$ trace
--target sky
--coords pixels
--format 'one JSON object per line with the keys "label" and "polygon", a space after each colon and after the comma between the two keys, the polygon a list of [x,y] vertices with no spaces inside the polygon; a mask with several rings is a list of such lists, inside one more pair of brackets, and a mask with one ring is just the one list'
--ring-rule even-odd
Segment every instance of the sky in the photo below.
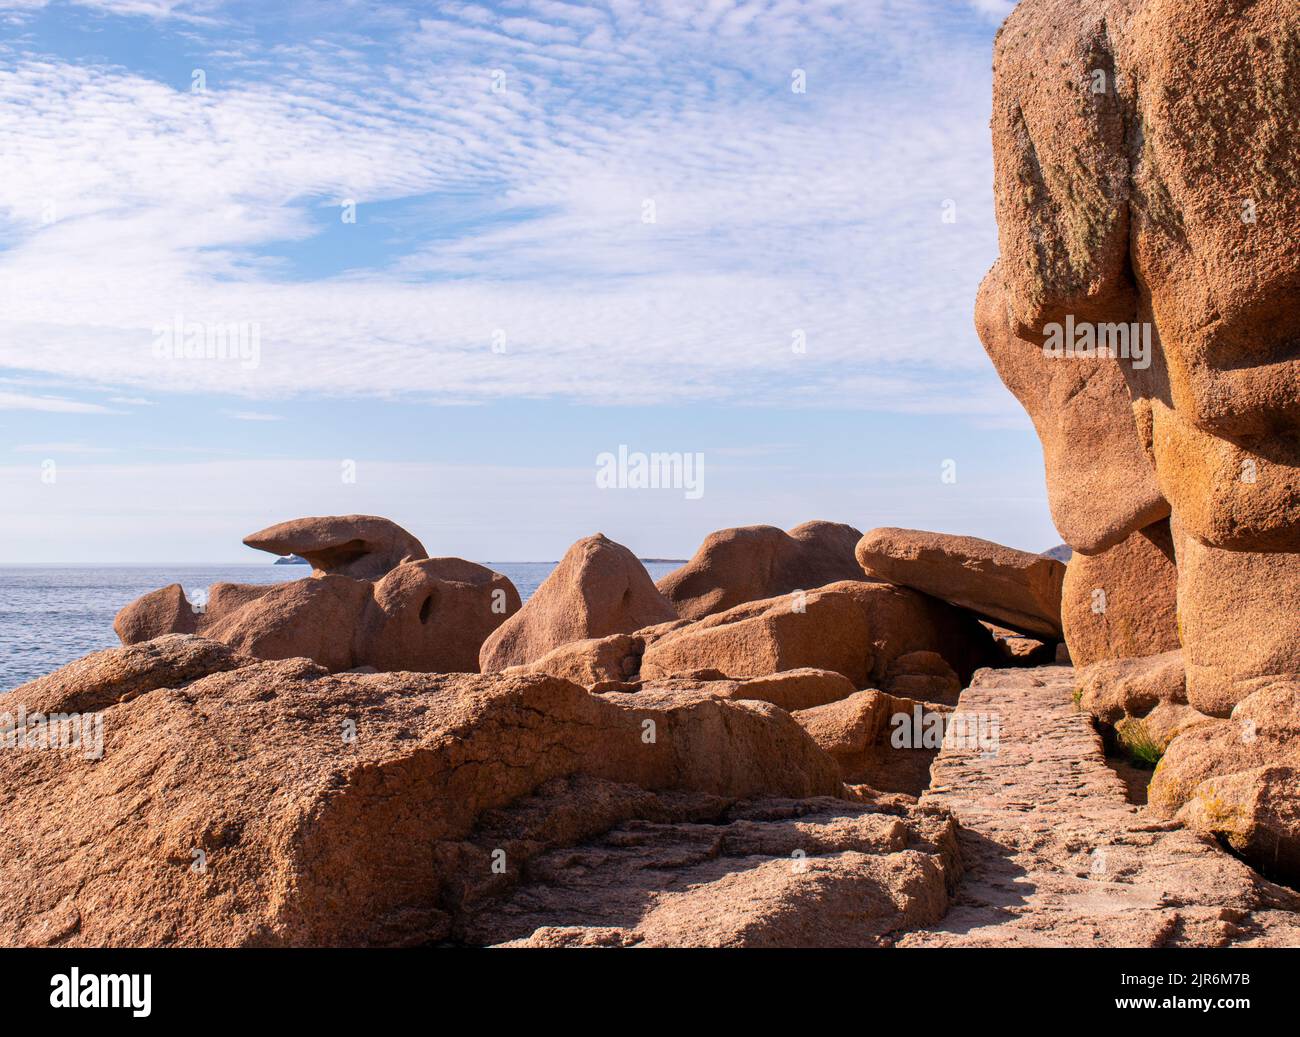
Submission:
{"label": "sky", "polygon": [[[301,514],[383,514],[417,534],[431,554],[501,561],[556,559],[576,539],[600,531],[647,557],[687,557],[714,528],[823,518],[867,529],[888,524],[975,535],[1036,551],[1060,542],[1048,518],[1041,454],[1029,420],[999,382],[972,329],[975,288],[997,254],[989,131],[992,36],[1012,5],[1001,0],[519,0],[509,3],[223,2],[219,0],[0,0],[0,563],[269,562],[239,543],[250,532]],[[679,452],[700,459],[700,492],[599,484],[599,456]]]}

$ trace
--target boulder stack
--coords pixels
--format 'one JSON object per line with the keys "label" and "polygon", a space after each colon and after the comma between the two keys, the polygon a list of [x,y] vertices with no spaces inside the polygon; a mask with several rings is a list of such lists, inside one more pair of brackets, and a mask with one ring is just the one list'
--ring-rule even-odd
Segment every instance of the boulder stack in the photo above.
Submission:
{"label": "boulder stack", "polygon": [[477,672],[479,650],[485,639],[521,607],[520,596],[509,579],[480,565],[456,558],[428,558],[419,541],[393,522],[372,516],[296,519],[247,537],[245,543],[275,553],[299,553],[315,566],[311,578],[266,585],[215,584],[204,602],[191,604],[179,584],[149,593],[118,612],[114,626],[123,644],[136,644],[174,633],[198,634],[224,643],[249,656],[269,660],[308,658],[335,672],[366,666],[380,671]]}

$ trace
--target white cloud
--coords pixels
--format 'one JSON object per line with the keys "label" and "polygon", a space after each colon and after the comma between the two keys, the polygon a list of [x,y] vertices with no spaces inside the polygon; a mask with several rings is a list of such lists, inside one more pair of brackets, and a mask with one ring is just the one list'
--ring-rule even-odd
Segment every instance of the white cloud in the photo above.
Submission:
{"label": "white cloud", "polygon": [[[285,47],[208,68],[210,92],[198,95],[124,71],[21,57],[0,72],[0,238],[0,366],[130,390],[230,392],[258,400],[313,393],[410,396],[447,402],[539,395],[617,404],[663,398],[757,402],[831,401],[870,408],[970,410],[997,385],[970,328],[974,289],[996,250],[991,214],[986,53],[941,37],[943,4],[611,3],[586,7],[536,0],[511,19],[472,5],[447,5],[408,34],[384,67],[371,71],[340,46]],[[381,216],[379,202],[423,198],[404,219],[438,229],[476,207],[485,219],[468,234],[433,234],[390,268],[324,278],[301,278],[257,251],[275,242],[312,240],[322,206],[358,199],[359,229]],[[212,323],[256,322],[261,332],[260,364],[160,361],[152,353],[153,328],[177,315]],[[790,94],[792,63],[807,69],[809,94]],[[507,71],[507,93],[492,94],[491,68]],[[944,200],[956,202],[958,223],[940,222]],[[642,223],[645,200],[654,201],[655,223]],[[806,334],[806,353],[791,350],[796,331]],[[505,333],[505,353],[491,350],[495,333]]]}
{"label": "white cloud", "polygon": [[106,414],[115,412],[100,405],[56,396],[32,395],[0,391],[0,410],[36,411],[72,414]]}

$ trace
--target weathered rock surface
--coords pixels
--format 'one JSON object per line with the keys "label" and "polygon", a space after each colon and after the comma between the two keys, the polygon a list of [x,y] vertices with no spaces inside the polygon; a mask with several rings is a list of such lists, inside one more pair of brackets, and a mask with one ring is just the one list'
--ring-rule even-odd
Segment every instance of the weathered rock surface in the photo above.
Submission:
{"label": "weathered rock surface", "polygon": [[1061,587],[1066,567],[1054,559],[997,545],[977,538],[885,527],[869,531],[856,546],[857,559],[868,576],[925,593],[971,611],[992,621],[1035,636],[1061,640]]}
{"label": "weathered rock surface", "polygon": [[336,573],[317,577],[277,584],[267,592],[237,609],[217,614],[212,621],[201,623],[199,629],[203,636],[226,643],[243,653],[267,660],[308,658],[333,671],[343,671],[363,664],[356,653],[356,634],[361,617],[370,604],[373,584]]}
{"label": "weathered rock surface", "polygon": [[364,580],[378,580],[400,564],[427,558],[427,553],[418,539],[392,521],[378,516],[350,515],[340,516],[297,518],[281,523],[245,537],[243,542],[248,546],[282,556],[295,554],[308,560],[316,574],[334,573]]}
{"label": "weathered rock surface", "polygon": [[823,799],[751,801],[728,809],[714,824],[631,822],[575,849],[555,850],[531,859],[520,887],[504,902],[487,905],[466,929],[471,942],[538,947],[602,946],[607,947],[866,947],[891,945],[902,931],[940,919],[960,871],[951,819],[940,814],[912,809],[886,813],[875,807]]}
{"label": "weathered rock surface", "polygon": [[1117,724],[1127,716],[1144,717],[1160,703],[1187,704],[1182,651],[1175,650],[1158,655],[1124,659],[1104,660],[1082,669],[1077,674],[1080,708],[1104,723]]}
{"label": "weathered rock surface", "polygon": [[1118,545],[1096,555],[1075,554],[1066,567],[1061,610],[1065,639],[1076,667],[1087,667],[1102,660],[1158,655],[1179,648],[1177,620],[1177,575],[1173,543],[1167,522],[1160,522],[1134,533]]}
{"label": "weathered rock surface", "polygon": [[534,673],[545,673],[564,678],[589,688],[604,682],[634,682],[638,678],[645,642],[641,637],[630,634],[615,634],[600,638],[590,638],[563,644],[530,663],[509,667],[500,672],[513,674]]}
{"label": "weathered rock surface", "polygon": [[1008,323],[1008,291],[1005,285],[1005,260],[1000,260],[984,279],[977,298],[975,320],[979,336],[1002,381],[1027,411],[1041,440],[1052,522],[1073,549],[1095,553],[1118,545],[1136,530],[1168,516],[1170,508],[1160,491],[1152,465],[1141,446],[1123,374],[1114,360],[1090,358],[1045,360],[1041,342],[1019,337]]}
{"label": "weathered rock surface", "polygon": [[[507,889],[512,877],[495,874],[493,850],[504,849],[513,872],[561,838],[591,837],[639,814],[634,804],[655,792],[713,799],[713,817],[745,797],[824,797],[842,789],[836,766],[786,713],[768,704],[659,694],[601,698],[558,678],[414,674],[332,675],[304,660],[251,664],[173,689],[158,688],[104,709],[104,758],[94,761],[60,750],[0,753],[0,879],[9,892],[0,906],[0,943],[7,945],[316,945],[413,943],[452,936],[473,903]],[[561,796],[539,815],[515,843],[475,842],[505,812],[552,781],[588,779],[618,785],[623,804],[602,812]],[[905,920],[901,903],[879,904],[882,919]],[[886,881],[911,889],[902,874]]]}
{"label": "weathered rock surface", "polygon": [[952,708],[868,689],[842,700],[791,713],[819,746],[837,760],[846,783],[866,785],[877,791],[920,795],[929,784],[929,769],[938,749]]}
{"label": "weathered rock surface", "polygon": [[727,610],[742,603],[779,596],[799,590],[811,590],[836,581],[859,579],[861,574],[854,557],[854,549],[862,534],[848,525],[813,520],[785,532],[773,526],[760,525],[720,530],[709,535],[688,564],[659,580],[657,585],[683,618],[692,620]]}
{"label": "weathered rock surface", "polygon": [[500,626],[484,643],[479,656],[483,673],[534,662],[559,646],[572,642],[634,631],[678,619],[672,605],[659,593],[640,561],[626,548],[598,534],[576,542],[520,611]]}
{"label": "weathered rock surface", "polygon": [[1105,763],[1100,739],[1089,719],[1070,701],[1074,675],[1066,668],[983,672],[963,694],[957,715],[996,715],[1001,722],[995,755],[962,741],[947,742],[932,766],[932,784],[920,804],[949,810],[959,819],[961,855],[967,870],[952,907],[939,924],[905,935],[902,946],[1206,946],[1243,945],[1294,946],[1300,938],[1300,895],[1265,879],[1206,839],[1127,803],[1122,781]]}
{"label": "weathered rock surface", "polygon": [[993,636],[999,659],[999,665],[1008,667],[1019,666],[1037,666],[1050,664],[1055,660],[1057,644],[1050,641],[1041,641],[997,625],[984,622],[983,624]]}
{"label": "weathered rock surface", "polygon": [[811,708],[844,699],[854,694],[857,690],[850,680],[838,672],[809,668],[798,668],[764,676],[746,679],[731,679],[717,671],[702,671],[643,681],[626,682],[603,690],[598,684],[594,690],[603,693],[622,693],[646,691],[688,692],[728,699],[749,699],[771,703],[789,712]]}
{"label": "weathered rock surface", "polygon": [[896,695],[940,703],[955,704],[962,688],[962,683],[953,669],[939,653],[931,651],[915,651],[901,654],[890,662],[883,683],[884,689]]}
{"label": "weathered rock surface", "polygon": [[[1113,371],[1123,377],[1137,443],[1151,464],[1161,498],[1169,502],[1177,563],[1177,604],[1188,707],[1158,691],[1153,713],[1175,734],[1150,786],[1150,808],[1167,817],[1176,815],[1263,868],[1288,873],[1294,827],[1288,803],[1296,709],[1291,691],[1300,676],[1300,359],[1296,350],[1300,253],[1294,246],[1295,213],[1300,212],[1300,152],[1283,144],[1300,117],[1300,9],[1285,0],[1241,4],[1226,0],[1023,0],[998,36],[994,65],[995,188],[1001,255],[981,294],[976,321],[991,358],[1034,417],[1049,458],[1055,443],[1073,451],[1048,478],[1054,515],[1072,546],[1094,553],[1151,524],[1153,495],[1128,443]],[[1070,321],[1151,336],[1152,354],[1102,361],[1043,356],[1049,325]],[[1090,667],[1083,699],[1100,712],[1140,708],[1153,694],[1126,675],[1110,690]],[[1112,632],[1096,631],[1071,643],[1074,656],[1098,659],[1111,648]],[[1072,438],[1060,433],[1084,406],[1091,412]],[[1188,708],[1220,719],[1183,725]],[[1125,577],[1141,593],[1141,561]]]}
{"label": "weathered rock surface", "polygon": [[1294,809],[1300,790],[1294,778],[1300,764],[1300,682],[1278,682],[1251,694],[1234,708],[1230,719],[1215,719],[1184,727],[1173,739],[1158,766],[1149,789],[1149,808],[1159,816],[1180,818],[1196,830],[1225,841],[1264,874],[1294,884],[1300,881],[1300,861],[1293,852],[1300,840],[1300,813]]}
{"label": "weathered rock surface", "polygon": [[870,668],[870,630],[862,608],[850,595],[826,588],[809,593],[750,602],[702,620],[666,636],[648,646],[642,659],[641,675],[648,681],[711,666],[730,677],[758,677],[784,670],[809,667],[838,671],[859,687],[866,682]]}

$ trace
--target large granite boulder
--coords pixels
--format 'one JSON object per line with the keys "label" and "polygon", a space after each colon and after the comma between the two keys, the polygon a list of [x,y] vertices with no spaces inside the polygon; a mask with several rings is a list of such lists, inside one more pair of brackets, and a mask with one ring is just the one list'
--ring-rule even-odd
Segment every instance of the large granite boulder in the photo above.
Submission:
{"label": "large granite boulder", "polygon": [[855,555],[867,576],[914,589],[971,611],[991,621],[1031,635],[1061,640],[1061,587],[1066,567],[1057,560],[1043,555],[1015,550],[978,538],[893,528],[878,528],[867,533],[858,544]]}
{"label": "large granite boulder", "polygon": [[870,684],[883,687],[906,675],[935,676],[933,659],[915,657],[914,653],[932,652],[962,684],[979,668],[996,658],[991,634],[970,615],[923,594],[887,584],[858,580],[836,582],[808,593],[800,592],[741,605],[663,634],[645,649],[641,664],[641,678],[651,680],[713,667],[729,677],[757,677],[806,666],[840,673],[860,688]]}
{"label": "large granite boulder", "polygon": [[120,610],[115,617],[114,630],[123,644],[136,644],[167,634],[191,634],[197,631],[201,609],[190,602],[181,584],[171,584],[142,596]]}
{"label": "large granite boulder", "polygon": [[375,583],[370,600],[357,626],[355,666],[371,666],[380,671],[405,670],[424,672],[478,672],[478,655],[485,640],[522,607],[519,593],[507,577],[481,565],[456,558],[435,558],[401,564]]}
{"label": "large granite boulder", "polygon": [[673,606],[659,592],[640,561],[626,548],[597,533],[574,544],[521,610],[501,625],[483,643],[479,660],[484,673],[533,662],[563,644],[628,632],[678,619]]}
{"label": "large granite boulder", "polygon": [[1040,343],[1019,337],[1007,322],[1009,292],[1004,283],[1004,259],[984,279],[976,299],[975,322],[980,339],[1003,382],[1029,414],[1041,443],[1052,523],[1075,551],[1102,552],[1122,542],[1136,530],[1168,516],[1170,508],[1160,491],[1154,471],[1138,437],[1123,374],[1113,360],[1080,357],[1069,362],[1045,363]]}
{"label": "large granite boulder", "polygon": [[724,529],[710,534],[687,564],[657,581],[659,590],[670,600],[682,618],[694,620],[723,611],[746,602],[773,597],[799,590],[810,590],[836,581],[861,578],[853,551],[862,534],[848,525],[812,520],[785,532],[773,526],[761,525]]}
{"label": "large granite boulder", "polygon": [[1275,683],[1280,677],[1300,679],[1300,554],[1231,550],[1213,547],[1181,532],[1180,523],[1175,523],[1178,557],[1178,604],[1187,673],[1188,701],[1204,714],[1227,717],[1235,705],[1258,689]]}

